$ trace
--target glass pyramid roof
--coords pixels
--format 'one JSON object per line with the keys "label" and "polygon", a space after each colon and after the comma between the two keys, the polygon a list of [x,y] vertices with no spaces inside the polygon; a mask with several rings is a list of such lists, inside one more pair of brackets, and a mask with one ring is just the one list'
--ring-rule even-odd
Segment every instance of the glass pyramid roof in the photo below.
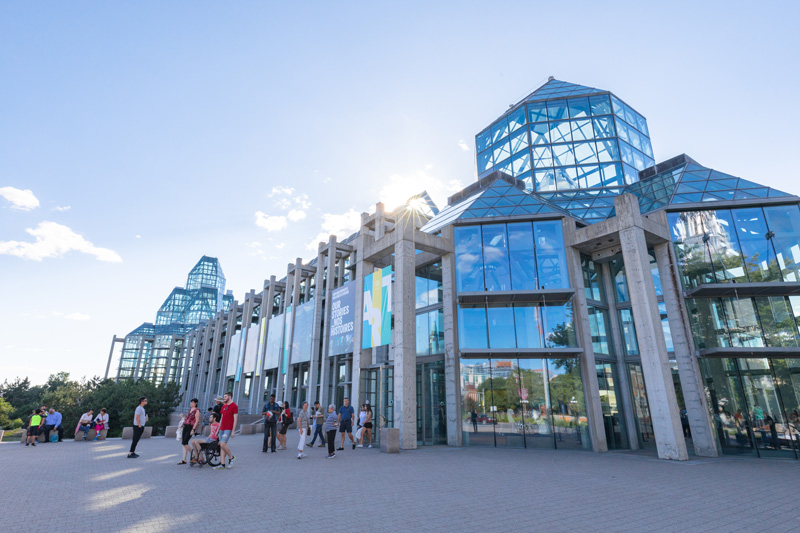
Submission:
{"label": "glass pyramid roof", "polygon": [[477,192],[446,207],[421,228],[424,232],[433,233],[457,219],[554,213],[567,214],[587,224],[597,223],[614,215],[614,198],[621,193],[630,193],[638,196],[641,212],[646,213],[670,205],[694,203],[781,197],[798,198],[791,194],[768,187],[702,166],[684,154],[642,172],[649,177],[640,177],[640,181],[625,187],[611,187],[537,193],[526,191],[519,181],[500,172],[488,176]]}
{"label": "glass pyramid roof", "polygon": [[553,78],[522,100],[527,102],[558,98],[580,96],[598,93],[607,93],[608,91],[562,81],[554,79]]}

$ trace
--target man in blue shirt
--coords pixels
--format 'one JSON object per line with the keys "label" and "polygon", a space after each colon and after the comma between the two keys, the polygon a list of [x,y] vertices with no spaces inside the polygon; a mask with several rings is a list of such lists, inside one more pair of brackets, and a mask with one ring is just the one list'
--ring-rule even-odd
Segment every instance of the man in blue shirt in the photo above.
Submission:
{"label": "man in blue shirt", "polygon": [[63,436],[62,415],[53,408],[50,408],[46,417],[44,429],[45,442],[49,442],[50,431],[57,430],[58,434],[58,442],[62,442]]}
{"label": "man in blue shirt", "polygon": [[280,414],[281,408],[275,401],[275,394],[270,395],[270,401],[264,405],[262,414],[264,417],[264,439],[262,449],[262,453],[267,453],[268,448],[274,453],[276,450],[277,426],[277,421]]}
{"label": "man in blue shirt", "polygon": [[344,405],[339,409],[337,418],[339,427],[339,431],[341,435],[341,444],[338,450],[343,450],[345,439],[345,433],[348,434],[352,444],[352,449],[356,448],[355,440],[352,434],[352,428],[354,421],[354,411],[353,407],[349,405],[349,398],[344,398]]}

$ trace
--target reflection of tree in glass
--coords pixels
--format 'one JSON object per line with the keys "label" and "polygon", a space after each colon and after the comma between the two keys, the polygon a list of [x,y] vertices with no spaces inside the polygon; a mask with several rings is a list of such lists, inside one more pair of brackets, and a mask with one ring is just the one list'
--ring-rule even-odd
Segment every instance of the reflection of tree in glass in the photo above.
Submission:
{"label": "reflection of tree in glass", "polygon": [[548,347],[576,347],[576,337],[573,322],[565,323],[560,323],[553,327],[547,338],[548,343]]}

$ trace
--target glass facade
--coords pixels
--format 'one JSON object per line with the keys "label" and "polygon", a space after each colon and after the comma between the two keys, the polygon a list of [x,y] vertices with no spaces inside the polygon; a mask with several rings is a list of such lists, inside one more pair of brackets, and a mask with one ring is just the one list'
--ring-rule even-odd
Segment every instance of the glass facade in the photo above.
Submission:
{"label": "glass facade", "polygon": [[529,191],[543,192],[605,187],[618,187],[638,181],[638,172],[654,164],[653,155],[646,119],[609,93],[552,79],[475,137],[479,178],[495,171],[502,171],[523,181]]}

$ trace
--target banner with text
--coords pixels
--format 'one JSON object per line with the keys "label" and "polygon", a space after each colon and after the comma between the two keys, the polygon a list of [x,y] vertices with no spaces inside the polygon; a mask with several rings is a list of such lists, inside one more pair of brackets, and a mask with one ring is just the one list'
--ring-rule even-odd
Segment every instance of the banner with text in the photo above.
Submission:
{"label": "banner with text", "polygon": [[355,282],[351,281],[338,288],[332,290],[331,296],[329,344],[328,355],[331,356],[349,353],[353,352],[355,321],[355,293],[356,289]]}

